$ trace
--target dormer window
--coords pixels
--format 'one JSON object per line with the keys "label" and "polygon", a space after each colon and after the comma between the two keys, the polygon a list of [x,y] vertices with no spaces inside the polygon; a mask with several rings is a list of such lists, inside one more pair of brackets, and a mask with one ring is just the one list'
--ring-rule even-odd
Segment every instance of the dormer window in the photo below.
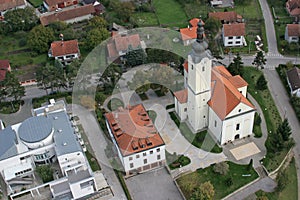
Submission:
{"label": "dormer window", "polygon": [[191,67],[193,71],[193,64]]}

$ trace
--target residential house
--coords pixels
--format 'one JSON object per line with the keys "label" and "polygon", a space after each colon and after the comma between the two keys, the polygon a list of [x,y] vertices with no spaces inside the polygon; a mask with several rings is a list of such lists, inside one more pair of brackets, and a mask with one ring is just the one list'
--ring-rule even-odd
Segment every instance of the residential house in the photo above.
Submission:
{"label": "residential house", "polygon": [[56,59],[54,60],[59,60],[62,64],[67,65],[65,64],[70,64],[74,59],[78,59],[80,56],[80,51],[78,46],[78,42],[77,40],[73,40],[65,41],[61,40],[63,41],[56,41],[52,42],[48,54],[49,57],[53,57]]}
{"label": "residential house", "polygon": [[61,8],[61,9],[69,6],[76,5],[78,4],[78,1],[76,0],[44,0],[43,2],[43,6],[47,9],[45,10],[52,12],[50,11],[55,11],[56,9]]}
{"label": "residential house", "polygon": [[222,33],[223,43],[225,47],[243,46],[246,45],[245,36],[245,23],[235,23],[233,24],[223,24]]}
{"label": "residential house", "polygon": [[83,2],[85,5],[90,4],[92,4],[94,6],[96,13],[96,15],[99,15],[104,13],[105,12],[105,8],[103,4],[96,0],[83,0]]}
{"label": "residential house", "polygon": [[232,0],[210,0],[210,5],[213,7],[233,7],[234,5],[234,1]]}
{"label": "residential house", "polygon": [[126,174],[127,175],[144,172],[154,168],[164,166],[165,162],[165,144],[160,135],[155,127],[146,110],[142,104],[139,104],[134,106],[130,106],[126,108],[119,108],[118,110],[105,114],[107,129],[115,147]]}
{"label": "residential house", "polygon": [[91,4],[87,5],[81,6],[80,7],[76,7],[71,9],[63,10],[62,11],[53,13],[48,15],[44,15],[40,17],[41,24],[44,26],[46,26],[50,24],[51,23],[58,21],[63,21],[67,23],[74,23],[79,22],[85,20],[91,19],[94,15],[96,11],[95,10],[94,6]]}
{"label": "residential house", "polygon": [[243,21],[243,20],[242,16],[238,14],[234,11],[230,11],[226,12],[210,12],[208,15],[209,18],[214,18],[218,20],[223,24],[236,23],[236,22],[238,23],[242,23]]}
{"label": "residential house", "polygon": [[[199,23],[200,19],[198,18],[194,18],[189,21],[189,24],[187,28],[184,28],[180,29],[181,38],[184,45],[185,46],[192,44],[196,39],[197,37],[197,32],[196,34],[197,28],[197,24]],[[201,22],[204,26],[204,23],[201,19]]]}
{"label": "residential house", "polygon": [[0,0],[0,19],[3,19],[3,17],[6,11],[14,9],[23,9],[27,6],[27,2],[24,0]]}
{"label": "residential house", "polygon": [[295,21],[299,21],[300,13],[300,0],[287,0],[286,3],[286,7],[287,11],[290,15],[291,16],[295,18]]}
{"label": "residential house", "polygon": [[0,60],[0,81],[3,81],[5,79],[6,75],[7,72],[11,72],[11,67],[9,61],[10,60]]}
{"label": "residential house", "polygon": [[292,96],[295,96],[300,97],[300,69],[297,67],[295,67],[287,71],[287,78],[288,84],[290,88],[290,92]]}
{"label": "residential house", "polygon": [[[32,110],[33,116],[20,123],[7,127],[0,131],[0,173],[8,189],[8,193],[12,199],[16,196],[25,193],[33,195],[32,190],[40,195],[39,189],[48,189],[54,199],[79,199],[85,196],[95,194],[98,190],[96,181],[78,139],[80,134],[75,132],[70,118],[66,112],[66,107],[63,101],[55,102],[52,98],[49,105]],[[41,185],[36,185],[34,173],[36,166],[43,164],[47,164],[51,165],[55,162],[58,166],[55,180]],[[26,189],[23,191],[24,185]],[[48,199],[52,198],[49,195]]]}
{"label": "residential house", "polygon": [[286,25],[285,36],[285,40],[289,42],[289,43],[294,42],[298,43],[300,34],[300,24],[288,24]]}
{"label": "residential house", "polygon": [[192,127],[192,131],[196,133],[200,130],[207,129],[218,142],[218,143],[222,145],[232,141],[252,135],[252,130],[254,121],[255,107],[246,99],[247,89],[247,83],[240,75],[232,76],[225,67],[213,62],[213,57],[208,49],[208,45],[205,39],[203,27],[199,23],[197,33],[198,33],[196,42],[192,43],[192,50],[188,57],[187,64],[184,65],[184,79],[186,88],[180,91],[174,92],[175,106],[175,110],[181,121],[186,121]]}
{"label": "residential house", "polygon": [[108,43],[107,46],[108,57],[107,58],[108,62],[115,62],[119,63],[124,61],[124,57],[128,51],[136,49],[146,49],[146,45],[144,41],[141,41],[139,34],[135,34],[131,35],[123,34],[123,31],[120,35],[118,32],[114,32],[113,36]]}

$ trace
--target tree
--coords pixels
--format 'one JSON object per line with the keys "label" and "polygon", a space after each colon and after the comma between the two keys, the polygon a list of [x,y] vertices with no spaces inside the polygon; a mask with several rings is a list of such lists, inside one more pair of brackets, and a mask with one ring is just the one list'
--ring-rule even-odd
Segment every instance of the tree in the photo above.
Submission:
{"label": "tree", "polygon": [[231,65],[228,66],[228,70],[233,76],[236,75],[241,75],[242,77],[243,73],[243,64],[241,56],[240,56],[238,52],[236,55],[236,57],[234,57],[233,62],[229,64]]}
{"label": "tree", "polygon": [[267,197],[263,195],[264,196],[260,196],[255,200],[269,200],[268,197]]}
{"label": "tree", "polygon": [[292,133],[291,128],[287,119],[286,117],[283,122],[278,126],[277,130],[278,134],[281,134],[282,138],[284,141],[288,141],[290,136]]}
{"label": "tree", "polygon": [[109,37],[109,32],[104,28],[95,28],[91,30],[90,30],[87,35],[85,42],[85,45],[88,50],[92,50],[94,48],[103,41]]}
{"label": "tree", "polygon": [[121,67],[117,65],[112,63],[112,64],[107,67],[103,73],[100,79],[100,81],[104,83],[104,87],[112,89],[111,88],[115,87],[115,86],[119,79],[122,75],[122,71]]}
{"label": "tree", "polygon": [[102,28],[106,29],[108,25],[106,20],[104,18],[97,16],[94,17],[90,20],[89,20],[87,28],[89,30],[91,30],[95,28],[100,28],[98,29]]}
{"label": "tree", "polygon": [[55,39],[53,30],[50,28],[49,28],[41,25],[34,27],[29,33],[27,40],[28,44],[32,50],[33,50],[39,53],[46,53],[48,50],[51,42]]}
{"label": "tree", "polygon": [[62,21],[57,21],[48,25],[48,28],[51,28],[53,31],[55,38],[57,38],[58,39],[61,33],[63,35],[63,39],[66,40],[71,40],[75,38],[76,38],[75,33],[72,27],[64,22]]}
{"label": "tree", "polygon": [[36,171],[39,175],[44,183],[45,183],[49,182],[53,180],[53,171],[51,167],[49,166],[51,165],[41,165],[36,167]]}
{"label": "tree", "polygon": [[255,114],[254,119],[254,123],[255,125],[260,126],[262,120],[261,119],[260,115],[256,113]]}
{"label": "tree", "polygon": [[167,66],[163,66],[159,65],[159,66],[153,68],[151,72],[151,77],[150,82],[155,84],[159,84],[160,86],[160,90],[163,94],[167,93],[169,88],[171,89],[175,86],[174,82],[175,82],[174,78],[175,78],[174,74],[174,70],[171,67]]}
{"label": "tree", "polygon": [[257,70],[260,68],[262,69],[264,68],[264,64],[265,65],[267,60],[266,60],[264,55],[262,51],[258,51],[260,52],[257,52],[256,57],[255,56],[253,63],[251,64],[255,65]]}
{"label": "tree", "polygon": [[212,200],[214,197],[215,192],[214,189],[213,185],[209,182],[211,181],[207,181],[207,182],[202,183],[199,188],[195,189],[197,190],[193,192],[192,197],[191,199],[194,200]]}
{"label": "tree", "polygon": [[213,168],[213,169],[215,173],[219,173],[221,175],[226,175],[228,173],[229,169],[229,165],[225,162],[222,162],[215,164]]}
{"label": "tree", "polygon": [[215,18],[211,17],[207,19],[205,23],[205,29],[209,31],[210,33],[214,34],[214,35],[218,33],[222,24],[221,24],[220,20],[219,20]]}
{"label": "tree", "polygon": [[287,173],[286,170],[282,170],[284,171],[280,171],[277,176],[276,181],[277,179],[277,185],[276,189],[279,193],[280,192],[285,188],[289,181],[289,178]]}
{"label": "tree", "polygon": [[253,165],[253,159],[251,158],[249,163],[247,167],[247,171],[250,171],[252,169]]}
{"label": "tree", "polygon": [[138,70],[134,75],[131,82],[128,82],[128,85],[131,90],[135,90],[138,94],[144,93],[150,89],[150,75],[148,71],[146,72],[142,70]]}
{"label": "tree", "polygon": [[258,79],[256,83],[256,88],[260,90],[264,90],[267,89],[267,82],[263,74],[258,78]]}
{"label": "tree", "polygon": [[15,9],[7,11],[4,15],[5,20],[5,24],[8,28],[7,31],[12,32],[21,31],[19,30],[27,31],[31,30],[38,22],[38,18],[35,13],[35,11],[34,9],[30,7],[27,7],[23,9]]}
{"label": "tree", "polygon": [[129,49],[131,50],[125,55],[126,62],[126,66],[131,67],[137,66],[145,63],[146,61],[146,55],[143,49],[137,49],[133,50]]}
{"label": "tree", "polygon": [[77,75],[79,69],[81,65],[81,63],[78,59],[71,61],[71,64],[67,65],[66,65],[65,69],[66,79],[68,83],[69,86],[72,86],[74,83],[74,79]]}
{"label": "tree", "polygon": [[110,5],[115,12],[117,13],[117,17],[121,19],[125,22],[128,22],[130,17],[134,13],[135,9],[135,6],[133,2],[129,1],[127,2],[111,1]]}

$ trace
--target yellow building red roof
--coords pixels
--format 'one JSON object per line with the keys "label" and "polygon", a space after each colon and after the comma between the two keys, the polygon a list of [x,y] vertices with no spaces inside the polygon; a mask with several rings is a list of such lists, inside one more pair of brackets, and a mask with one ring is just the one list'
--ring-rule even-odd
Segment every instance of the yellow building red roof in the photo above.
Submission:
{"label": "yellow building red roof", "polygon": [[154,125],[151,119],[150,119],[146,110],[142,104],[134,106],[130,106],[127,108],[119,108],[118,110],[105,114],[108,123],[115,140],[123,156],[127,156],[136,153],[161,146],[165,144],[161,137]]}

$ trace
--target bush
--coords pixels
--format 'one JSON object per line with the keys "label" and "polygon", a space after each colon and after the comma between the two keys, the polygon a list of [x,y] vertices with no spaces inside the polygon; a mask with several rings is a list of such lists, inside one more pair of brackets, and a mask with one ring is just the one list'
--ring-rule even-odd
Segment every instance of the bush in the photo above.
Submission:
{"label": "bush", "polygon": [[45,183],[49,182],[53,180],[54,180],[53,177],[53,171],[51,167],[49,166],[51,165],[41,165],[36,167],[36,171],[39,175],[41,178],[44,184]]}
{"label": "bush", "polygon": [[213,169],[215,173],[219,173],[221,175],[226,175],[228,173],[229,169],[229,165],[225,162],[222,162],[220,163],[215,164],[214,168],[213,166]]}
{"label": "bush", "polygon": [[27,42],[26,38],[21,38],[19,42],[19,46],[22,47],[26,46]]}
{"label": "bush", "polygon": [[260,126],[261,122],[261,118],[259,114],[255,113],[254,122],[255,125]]}

